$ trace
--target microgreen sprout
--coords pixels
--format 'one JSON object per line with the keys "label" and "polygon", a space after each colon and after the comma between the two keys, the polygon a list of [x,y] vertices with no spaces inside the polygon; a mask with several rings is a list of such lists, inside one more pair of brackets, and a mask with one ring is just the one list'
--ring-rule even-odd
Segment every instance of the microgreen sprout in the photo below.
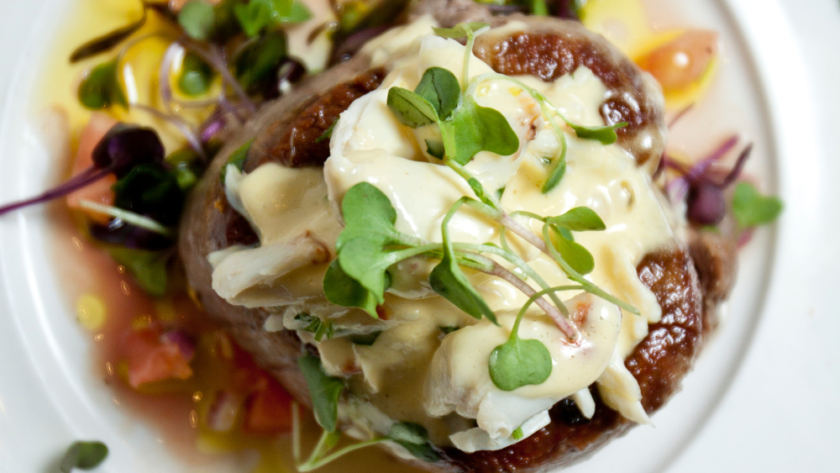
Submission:
{"label": "microgreen sprout", "polygon": [[107,457],[109,453],[109,449],[104,443],[97,441],[76,441],[68,449],[60,462],[59,469],[60,473],[70,473],[75,469],[90,470],[100,465]]}

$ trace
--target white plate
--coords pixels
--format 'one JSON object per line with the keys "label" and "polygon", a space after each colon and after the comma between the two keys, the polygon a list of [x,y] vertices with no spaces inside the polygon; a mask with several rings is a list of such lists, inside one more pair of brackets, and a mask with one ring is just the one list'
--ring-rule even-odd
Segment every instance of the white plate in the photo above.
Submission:
{"label": "white plate", "polygon": [[[729,130],[745,131],[756,143],[756,154],[748,170],[784,199],[787,209],[776,229],[763,229],[741,256],[742,266],[728,321],[687,378],[683,392],[655,417],[656,428],[637,428],[586,463],[569,470],[578,473],[618,470],[625,472],[836,471],[840,461],[840,413],[834,397],[839,389],[840,311],[832,309],[838,281],[840,216],[834,206],[840,199],[840,161],[825,152],[840,130],[830,106],[840,104],[838,55],[840,9],[835,1],[689,0],[662,4],[690,24],[721,30],[727,61],[710,99],[725,112],[713,118],[700,114],[681,123],[677,133],[689,145],[692,130],[700,130],[699,136],[717,139]],[[48,247],[51,230],[46,209],[33,209],[0,219],[0,472],[54,472],[56,459],[71,441],[81,438],[101,438],[113,451],[102,472],[237,471],[224,459],[212,467],[188,467],[175,460],[150,430],[112,402],[111,393],[91,369],[89,341],[74,320],[71,301],[65,300]],[[55,150],[42,140],[40,115],[31,109],[33,84],[62,19],[68,17],[73,0],[0,1],[0,64],[7,65],[0,77],[0,202],[12,201],[47,185],[57,177]],[[795,25],[804,36],[810,56],[803,57],[791,26]]]}

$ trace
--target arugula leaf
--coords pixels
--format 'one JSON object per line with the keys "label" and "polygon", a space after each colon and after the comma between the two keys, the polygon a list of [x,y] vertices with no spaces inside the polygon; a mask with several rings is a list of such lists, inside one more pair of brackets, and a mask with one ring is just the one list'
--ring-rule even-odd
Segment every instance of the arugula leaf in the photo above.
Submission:
{"label": "arugula leaf", "polygon": [[212,68],[197,55],[189,51],[184,57],[181,72],[178,79],[178,86],[180,91],[184,94],[191,97],[202,95],[206,93],[210,89],[214,76],[214,72]]}
{"label": "arugula leaf", "polygon": [[605,145],[609,145],[615,143],[617,140],[617,136],[616,129],[624,127],[629,124],[626,122],[621,122],[613,125],[605,126],[582,126],[566,121],[566,122],[575,132],[579,138],[595,140],[600,142]]}
{"label": "arugula leaf", "polygon": [[122,247],[114,247],[107,250],[115,261],[126,268],[144,292],[154,297],[161,297],[165,295],[168,285],[168,273],[167,269],[169,258],[168,252],[141,250]]}
{"label": "arugula leaf", "polygon": [[412,128],[416,128],[430,124],[438,121],[438,117],[435,107],[426,99],[414,92],[398,87],[394,87],[388,90],[387,104],[400,122],[401,123]]}
{"label": "arugula leaf", "polygon": [[470,22],[468,23],[461,23],[452,28],[444,28],[432,27],[436,35],[444,38],[459,39],[467,36],[467,27],[473,32],[475,32],[490,25],[488,23],[480,22]]}
{"label": "arugula leaf", "polygon": [[418,424],[409,422],[399,422],[392,425],[388,435],[388,438],[400,445],[416,457],[427,462],[437,462],[440,458],[432,446],[428,443],[428,432],[424,427]]}
{"label": "arugula leaf", "polygon": [[62,459],[59,468],[60,473],[71,473],[74,468],[85,470],[90,470],[100,465],[107,457],[109,453],[109,449],[104,443],[97,441],[75,441],[68,449]]}
{"label": "arugula leaf", "polygon": [[543,343],[538,340],[522,340],[517,337],[511,339],[506,343],[495,348],[491,354],[489,363],[491,380],[498,388],[504,391],[511,391],[527,385],[538,385],[546,381],[550,377],[552,366],[551,355]]}
{"label": "arugula leaf", "polygon": [[337,258],[330,265],[326,273],[323,283],[324,292],[328,301],[334,304],[345,307],[357,307],[363,309],[373,316],[377,317],[376,313],[377,301],[374,295],[354,279],[347,275],[342,269]]}
{"label": "arugula leaf", "polygon": [[514,154],[519,148],[519,139],[504,116],[497,110],[480,106],[470,97],[466,97],[449,121],[443,124],[446,149],[450,159],[462,165],[468,164],[479,151],[489,151],[504,156]]}
{"label": "arugula leaf", "polygon": [[298,365],[307,383],[311,398],[315,417],[321,427],[328,432],[335,432],[337,428],[337,417],[338,401],[344,390],[344,383],[338,378],[328,376],[324,370],[319,359],[313,355],[307,354],[298,358]]}
{"label": "arugula leaf", "polygon": [[78,97],[81,104],[86,108],[92,110],[101,110],[117,104],[127,107],[128,103],[119,80],[118,65],[117,59],[103,63],[93,68],[87,76],[81,83],[78,90]]}
{"label": "arugula leaf", "polygon": [[567,229],[571,231],[601,231],[606,230],[606,226],[598,214],[588,207],[576,207],[559,216],[548,218],[545,222],[554,227],[558,227]]}
{"label": "arugula leaf", "polygon": [[433,67],[426,70],[414,92],[429,102],[434,108],[440,120],[446,120],[457,107],[461,96],[461,89],[458,80],[453,73],[446,69],[438,67]]}
{"label": "arugula leaf", "polygon": [[226,164],[222,168],[220,172],[220,178],[223,184],[224,183],[228,165],[232,164],[240,171],[242,171],[250,149],[255,139],[251,139],[236,150],[230,155]]}
{"label": "arugula leaf", "polygon": [[282,31],[272,31],[264,35],[244,48],[236,57],[234,61],[236,78],[244,89],[250,94],[254,94],[264,90],[275,75],[275,73],[288,55],[286,37]]}
{"label": "arugula leaf", "polygon": [[451,242],[449,238],[448,223],[463,203],[465,199],[461,199],[454,204],[445,217],[442,224],[442,234],[444,254],[442,260],[432,271],[429,278],[432,289],[464,312],[477,319],[481,319],[482,315],[495,324],[498,324],[495,315],[481,295],[476,291],[460,268]]}
{"label": "arugula leaf", "polygon": [[194,39],[201,41],[207,40],[210,36],[212,32],[216,22],[214,6],[202,0],[190,0],[181,9],[178,16],[178,22],[187,34]]}
{"label": "arugula leaf", "polygon": [[783,210],[783,203],[777,197],[762,195],[752,184],[745,182],[739,182],[736,187],[732,203],[733,214],[741,227],[747,228],[771,223],[776,220]]}

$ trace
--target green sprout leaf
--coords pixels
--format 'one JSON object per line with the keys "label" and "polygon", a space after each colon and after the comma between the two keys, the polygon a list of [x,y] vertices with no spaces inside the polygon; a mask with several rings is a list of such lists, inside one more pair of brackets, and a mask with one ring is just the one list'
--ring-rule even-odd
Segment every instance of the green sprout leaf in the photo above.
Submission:
{"label": "green sprout leaf", "polygon": [[427,149],[428,154],[438,159],[443,159],[445,155],[445,149],[443,143],[438,141],[432,141],[427,139],[425,141]]}
{"label": "green sprout leaf", "polygon": [[315,141],[317,143],[330,139],[336,126],[338,122],[337,118]]}
{"label": "green sprout leaf", "polygon": [[185,95],[192,97],[199,96],[207,93],[211,86],[214,78],[214,72],[212,68],[197,55],[189,51],[184,58],[181,72],[178,79],[178,86],[180,91]]}
{"label": "green sprout leaf", "polygon": [[556,234],[556,238],[553,241],[555,247],[566,262],[576,271],[582,275],[590,274],[594,268],[594,259],[590,252],[584,247],[578,243],[574,242],[567,230],[562,229]]}
{"label": "green sprout leaf", "polygon": [[512,438],[515,440],[520,440],[524,437],[524,433],[521,427],[521,426],[515,429],[512,433]]}
{"label": "green sprout leaf", "polygon": [[342,270],[338,260],[334,260],[330,265],[326,273],[323,284],[325,295],[328,301],[334,304],[345,307],[357,307],[363,309],[372,315],[376,314],[377,301],[374,295],[366,289],[358,282],[349,276]]}
{"label": "green sprout leaf", "polygon": [[307,324],[304,328],[299,329],[308,332],[313,333],[315,341],[320,342],[325,335],[330,340],[334,334],[334,326],[331,320],[323,321],[319,318],[305,313],[302,313],[295,316],[294,319]]}
{"label": "green sprout leaf", "polygon": [[328,376],[324,370],[319,359],[312,355],[308,354],[298,358],[298,365],[305,378],[311,397],[313,409],[317,422],[328,432],[335,432],[337,428],[337,417],[338,401],[344,390],[344,383],[338,378]]}
{"label": "green sprout leaf", "polygon": [[[373,297],[373,304],[368,298],[367,294],[356,291],[348,282],[339,290],[328,288],[335,300],[353,300],[356,306],[361,303],[371,316],[376,317],[375,306],[384,303],[384,292],[390,284],[390,278],[387,274],[387,269],[401,259],[400,252],[388,250],[393,245],[413,244],[414,240],[395,229],[396,213],[387,196],[374,186],[365,182],[352,186],[344,196],[342,206],[345,228],[337,238],[336,246],[341,270],[350,278],[358,282]],[[343,297],[336,297],[335,291]],[[333,276],[340,276],[336,272]]]}
{"label": "green sprout leaf", "polygon": [[432,67],[425,71],[422,78],[414,92],[429,102],[434,108],[440,120],[446,120],[457,107],[461,96],[461,90],[459,82],[451,71],[438,67]]}
{"label": "green sprout leaf", "polygon": [[548,13],[548,8],[546,4],[546,0],[531,0],[531,11],[533,15],[540,16],[548,16],[549,12]]}
{"label": "green sprout leaf", "polygon": [[550,173],[549,177],[542,187],[541,191],[543,194],[547,194],[557,186],[564,176],[567,169],[567,163],[565,157],[567,148],[565,136],[560,132],[563,139],[561,156],[556,160]]}
{"label": "green sprout leaf", "polygon": [[119,264],[126,268],[144,292],[154,297],[161,297],[166,294],[168,285],[168,268],[169,256],[166,252],[132,249],[121,247],[115,247],[108,250],[111,257]]}
{"label": "green sprout leaf", "polygon": [[388,91],[387,104],[388,106],[402,124],[412,128],[416,128],[430,124],[439,121],[435,107],[429,101],[418,94],[409,90],[397,87],[393,87]]}
{"label": "green sprout leaf", "polygon": [[243,31],[250,37],[255,37],[264,31],[287,23],[299,23],[307,20],[313,16],[304,4],[290,0],[251,0],[246,4],[235,4],[234,13]]}
{"label": "green sprout leaf", "polygon": [[538,340],[522,340],[516,337],[494,349],[491,354],[489,363],[491,379],[498,388],[504,391],[512,391],[518,388],[529,385],[538,385],[544,382],[549,378],[552,368],[552,362],[550,353],[543,343]]}
{"label": "green sprout leaf", "polygon": [[127,107],[128,103],[123,92],[119,79],[118,68],[118,63],[116,59],[99,65],[92,69],[88,75],[81,83],[78,92],[78,97],[82,105],[86,108],[92,110],[101,110],[117,104]]}
{"label": "green sprout leaf", "polygon": [[732,203],[733,214],[741,227],[747,228],[771,223],[777,219],[783,209],[783,203],[777,197],[762,195],[752,184],[745,182],[739,182],[736,187]]}
{"label": "green sprout leaf", "polygon": [[616,129],[624,127],[629,124],[626,122],[621,122],[613,125],[605,126],[583,126],[574,124],[567,121],[566,122],[575,132],[579,138],[595,140],[600,142],[605,145],[609,145],[615,143],[617,140],[617,136]]}
{"label": "green sprout leaf", "polygon": [[97,441],[76,441],[69,447],[61,461],[59,468],[60,473],[71,473],[73,469],[90,470],[100,465],[107,457],[109,453],[108,447],[104,443]]}
{"label": "green sprout leaf", "polygon": [[236,57],[234,61],[236,78],[244,89],[251,95],[264,90],[287,55],[287,44],[285,35],[281,30],[267,33],[244,48]]}
{"label": "green sprout leaf", "polygon": [[436,35],[444,38],[459,39],[467,36],[467,27],[473,32],[489,26],[489,23],[479,22],[471,22],[459,24],[452,28],[442,28],[434,27],[433,29]]}
{"label": "green sprout leaf", "polygon": [[572,231],[601,231],[606,230],[606,226],[602,219],[591,209],[587,207],[576,207],[561,215],[547,219],[545,222],[554,227],[563,228]]}
{"label": "green sprout leaf", "polygon": [[187,34],[194,39],[201,41],[207,40],[210,36],[215,25],[215,13],[213,5],[201,0],[189,0],[182,8],[178,16],[178,22]]}
{"label": "green sprout leaf", "polygon": [[450,119],[442,125],[446,129],[445,138],[447,153],[452,160],[462,165],[468,164],[479,151],[489,151],[504,156],[514,154],[519,148],[519,139],[504,116],[497,110],[481,106],[468,96]]}
{"label": "green sprout leaf", "polygon": [[479,319],[484,316],[497,325],[496,316],[481,296],[470,283],[466,276],[459,267],[448,231],[448,223],[460,207],[465,201],[461,199],[453,205],[445,217],[442,224],[442,231],[444,255],[442,261],[435,267],[430,275],[430,283],[433,290],[438,294],[445,298],[457,307],[474,318]]}
{"label": "green sprout leaf", "polygon": [[220,178],[223,184],[224,183],[226,176],[228,165],[232,164],[241,172],[244,168],[245,163],[247,159],[248,153],[254,141],[253,139],[247,142],[233,152],[228,159],[227,163],[222,168],[220,172]]}
{"label": "green sprout leaf", "polygon": [[391,427],[388,438],[403,447],[416,457],[427,462],[437,462],[440,458],[432,446],[428,443],[428,432],[424,427],[418,424],[409,422],[397,422]]}
{"label": "green sprout leaf", "polygon": [[444,335],[447,335],[456,331],[460,329],[462,327],[456,326],[440,326],[439,329]]}

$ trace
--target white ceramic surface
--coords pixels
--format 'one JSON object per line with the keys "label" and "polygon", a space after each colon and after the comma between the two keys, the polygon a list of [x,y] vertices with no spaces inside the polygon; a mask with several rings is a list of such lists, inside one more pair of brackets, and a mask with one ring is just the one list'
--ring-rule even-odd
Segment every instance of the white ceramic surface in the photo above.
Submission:
{"label": "white ceramic surface", "polygon": [[[840,214],[834,208],[840,200],[840,153],[833,144],[840,130],[832,111],[840,102],[840,52],[840,6],[835,0],[687,0],[665,4],[691,23],[721,30],[728,62],[720,78],[727,86],[711,90],[711,98],[721,105],[732,105],[720,120],[700,115],[680,125],[684,136],[694,128],[709,133],[743,129],[756,143],[756,156],[748,169],[782,197],[787,208],[776,229],[763,230],[742,255],[742,268],[728,321],[685,382],[684,391],[654,418],[657,428],[638,428],[588,462],[569,470],[578,473],[607,471],[640,472],[828,472],[840,469],[840,410],[834,398],[840,390],[840,346],[835,340],[840,333],[840,311],[832,309],[838,281]],[[237,471],[234,459],[222,459],[213,467],[189,468],[174,460],[152,431],[112,402],[110,392],[90,370],[90,343],[75,322],[46,248],[51,232],[44,209],[33,209],[0,219],[0,472],[55,472],[55,462],[68,443],[81,437],[105,440],[113,451],[102,472],[129,472]],[[72,9],[73,0],[1,0],[0,13],[0,121],[0,203],[21,197],[55,180],[54,150],[41,139],[42,119],[30,105],[34,82],[57,27]]]}

